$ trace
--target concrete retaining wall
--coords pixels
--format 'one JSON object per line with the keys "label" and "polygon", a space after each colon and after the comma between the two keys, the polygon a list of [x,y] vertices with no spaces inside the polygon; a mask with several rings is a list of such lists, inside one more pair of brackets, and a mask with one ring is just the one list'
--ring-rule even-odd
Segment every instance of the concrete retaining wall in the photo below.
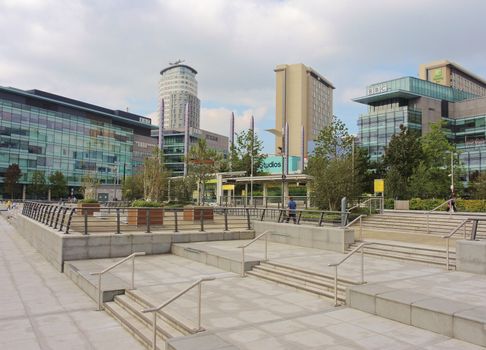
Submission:
{"label": "concrete retaining wall", "polygon": [[205,231],[207,232],[150,233],[111,234],[79,235],[64,234],[22,215],[18,215],[13,223],[19,233],[42,255],[58,270],[62,272],[64,261],[68,261],[101,258],[125,257],[135,252],[144,252],[148,254],[159,254],[170,253],[172,243],[195,242],[218,240],[249,239],[254,238],[254,231],[242,231],[220,232]]}
{"label": "concrete retaining wall", "polygon": [[456,269],[459,271],[481,274],[486,274],[486,241],[480,241],[460,240],[456,242]]}
{"label": "concrete retaining wall", "polygon": [[322,226],[322,227],[271,222],[253,221],[253,225],[256,235],[260,234],[267,230],[273,231],[269,237],[269,241],[273,242],[312,248],[329,250],[344,253],[346,248],[354,242],[354,230],[349,228]]}

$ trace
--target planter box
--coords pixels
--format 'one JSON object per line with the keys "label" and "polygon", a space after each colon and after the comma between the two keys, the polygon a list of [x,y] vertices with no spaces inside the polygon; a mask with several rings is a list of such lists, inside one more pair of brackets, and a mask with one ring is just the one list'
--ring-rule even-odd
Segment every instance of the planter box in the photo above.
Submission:
{"label": "planter box", "polygon": [[202,214],[204,221],[210,220],[214,220],[214,209],[210,207],[196,207],[190,206],[192,207],[184,207],[183,220],[186,221],[200,221],[201,217]]}
{"label": "planter box", "polygon": [[78,203],[77,205],[77,209],[79,210],[76,211],[78,215],[84,215],[84,214],[86,211],[88,216],[93,216],[94,213],[100,211],[100,204],[98,203]]}
{"label": "planter box", "polygon": [[150,212],[150,225],[163,225],[164,209],[162,208],[148,208],[150,209],[142,208],[129,208],[128,211],[128,217],[127,215],[129,225],[136,225],[138,226],[147,224],[147,210],[151,211]]}
{"label": "planter box", "polygon": [[394,209],[397,210],[409,210],[409,206],[410,202],[409,200],[395,200],[394,203]]}

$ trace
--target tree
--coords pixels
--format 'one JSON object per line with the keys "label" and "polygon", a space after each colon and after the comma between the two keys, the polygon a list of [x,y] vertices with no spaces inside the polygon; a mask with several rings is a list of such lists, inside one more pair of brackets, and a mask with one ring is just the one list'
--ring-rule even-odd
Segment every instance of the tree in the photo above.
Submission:
{"label": "tree", "polygon": [[450,194],[450,186],[451,182],[449,174],[451,174],[451,154],[453,154],[454,170],[455,190],[462,189],[462,182],[458,180],[462,169],[458,164],[459,162],[457,154],[454,158],[454,147],[448,140],[443,128],[443,123],[440,122],[432,124],[430,132],[420,138],[422,153],[422,158],[410,179],[410,192],[412,196],[423,198],[447,198]]}
{"label": "tree", "polygon": [[6,170],[4,178],[5,188],[6,192],[10,194],[12,199],[14,198],[14,194],[17,192],[18,182],[22,175],[21,170],[18,165],[19,164],[10,164]]}
{"label": "tree", "polygon": [[56,171],[50,175],[48,179],[50,184],[51,194],[52,198],[61,198],[65,196],[67,192],[67,181],[63,173],[59,171]]}
{"label": "tree", "polygon": [[194,177],[189,176],[184,178],[171,179],[171,183],[170,190],[171,191],[170,195],[170,199],[178,203],[184,204],[192,202],[192,195],[193,191],[197,188]]}
{"label": "tree", "polygon": [[28,187],[30,193],[35,196],[37,200],[39,196],[43,197],[46,192],[47,188],[45,174],[43,171],[35,170],[32,175],[31,186]]}
{"label": "tree", "polygon": [[253,174],[256,175],[263,173],[261,170],[265,156],[262,154],[263,148],[263,142],[259,139],[257,135],[250,130],[246,130],[236,134],[236,139],[234,144],[230,150],[230,157],[231,169],[234,171],[245,171],[247,176],[251,176],[251,159],[253,153]]}
{"label": "tree", "polygon": [[422,150],[418,133],[412,130],[407,129],[405,126],[401,125],[399,134],[393,135],[386,149],[384,159],[384,165],[387,170],[385,180],[385,194],[389,197],[399,199],[409,198],[409,184],[410,178],[419,164],[422,157]]}
{"label": "tree", "polygon": [[219,163],[222,157],[220,153],[212,149],[208,148],[206,141],[203,139],[199,139],[197,144],[190,148],[188,155],[188,160],[189,165],[188,170],[189,176],[191,176],[199,186],[198,203],[199,204],[203,203],[205,191],[205,184],[209,179],[211,174],[214,174],[219,167]]}
{"label": "tree", "polygon": [[123,182],[122,187],[123,198],[127,200],[133,200],[140,199],[144,197],[143,176],[137,173],[132,176],[127,176]]}
{"label": "tree", "polygon": [[342,197],[354,197],[362,193],[363,186],[365,182],[367,170],[362,169],[369,169],[367,153],[357,148],[353,155],[353,148],[354,138],[350,136],[346,127],[338,118],[334,117],[332,123],[328,126],[321,130],[316,141],[316,146],[314,152],[310,157],[307,170],[309,174],[313,176],[312,187],[316,201],[316,205],[322,209],[326,209],[335,210],[339,208]]}
{"label": "tree", "polygon": [[165,167],[163,160],[163,156],[159,148],[154,147],[152,156],[145,158],[142,171],[143,194],[145,201],[162,201],[166,191],[169,173]]}
{"label": "tree", "polygon": [[486,199],[486,172],[482,172],[470,182],[470,190],[472,198],[477,199]]}

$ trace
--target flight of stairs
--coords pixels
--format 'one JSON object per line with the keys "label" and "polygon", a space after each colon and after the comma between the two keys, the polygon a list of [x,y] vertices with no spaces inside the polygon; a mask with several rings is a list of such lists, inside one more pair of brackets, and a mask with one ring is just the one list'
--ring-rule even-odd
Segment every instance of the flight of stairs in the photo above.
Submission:
{"label": "flight of stairs", "polygon": [[[385,214],[378,214],[365,217],[362,221],[363,230],[386,231],[416,233],[427,233],[427,216],[424,212],[404,211],[385,211]],[[429,215],[429,228],[430,234],[442,236],[448,234],[462,222],[466,218],[471,217],[484,216],[484,214],[472,213],[455,213],[451,215],[447,213],[434,212]],[[478,237],[486,237],[486,224],[478,224]],[[464,228],[460,228],[454,237],[460,237],[464,235]],[[468,223],[466,227],[467,237],[469,237],[471,229],[471,223]],[[357,222],[351,227],[359,229],[359,222]]]}
{"label": "flight of stairs", "polygon": [[[141,313],[142,309],[153,307],[137,290],[126,290],[125,294],[115,296],[114,301],[104,303],[104,310],[113,317],[147,348],[152,348],[153,333],[152,329],[153,313]],[[165,349],[165,341],[170,338],[193,334],[199,331],[189,325],[188,321],[181,322],[180,317],[175,317],[161,310],[157,316],[157,349]]]}
{"label": "flight of stairs", "polygon": [[[254,266],[252,270],[248,271],[246,275],[263,279],[292,287],[324,297],[334,299],[334,276],[330,275],[313,272],[284,264],[274,262],[270,261],[266,261]],[[359,282],[338,278],[338,301],[345,302],[345,293],[346,287],[359,284]]]}
{"label": "flight of stairs", "polygon": [[[423,263],[435,265],[446,266],[446,253],[445,249],[436,248],[416,245],[399,243],[379,242],[374,241],[372,245],[366,245],[364,251],[366,255],[377,257]],[[453,270],[455,269],[456,263],[455,249],[451,248],[449,255],[449,268]],[[359,246],[362,242],[357,241],[349,246],[346,251],[349,252]]]}

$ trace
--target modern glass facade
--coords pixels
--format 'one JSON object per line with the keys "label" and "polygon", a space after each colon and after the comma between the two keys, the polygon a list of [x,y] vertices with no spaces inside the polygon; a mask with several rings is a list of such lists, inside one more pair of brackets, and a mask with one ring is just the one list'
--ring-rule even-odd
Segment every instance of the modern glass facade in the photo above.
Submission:
{"label": "modern glass facade", "polygon": [[19,182],[27,185],[31,183],[33,172],[37,170],[43,172],[46,178],[55,171],[61,171],[65,176],[70,187],[77,187],[81,185],[82,177],[87,174],[95,174],[101,184],[114,184],[115,174],[129,176],[140,165],[156,143],[150,136],[150,130],[154,128],[146,118],[129,113],[110,110],[39,91],[25,91],[1,87],[0,92],[0,184],[8,166],[14,163],[18,164],[22,172],[22,176]]}
{"label": "modern glass facade", "polygon": [[358,119],[360,145],[368,149],[371,160],[376,160],[384,155],[385,148],[393,135],[400,132],[400,124],[410,129],[421,133],[421,122],[422,116],[421,111],[410,108],[406,106],[401,106],[399,101],[395,102],[390,101],[389,104],[380,106],[384,108],[374,109],[367,115],[363,115]]}

